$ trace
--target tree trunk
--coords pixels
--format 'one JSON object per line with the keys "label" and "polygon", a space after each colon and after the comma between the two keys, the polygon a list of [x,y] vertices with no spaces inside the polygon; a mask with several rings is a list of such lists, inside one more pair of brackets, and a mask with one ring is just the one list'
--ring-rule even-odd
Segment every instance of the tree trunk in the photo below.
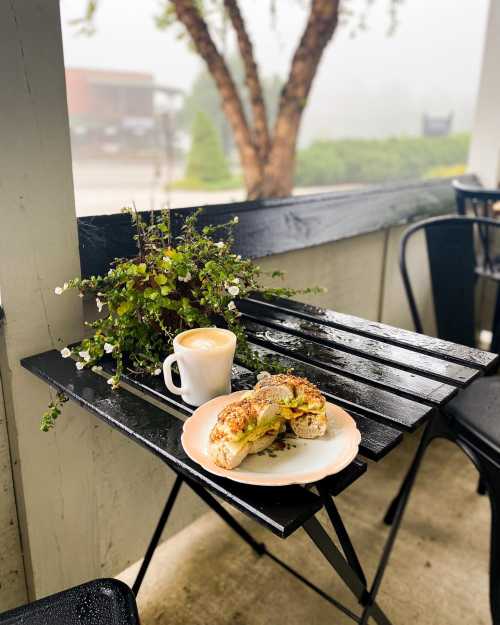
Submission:
{"label": "tree trunk", "polygon": [[302,116],[322,55],[336,28],[338,21],[339,0],[313,0],[307,24],[292,61],[288,81],[282,89],[277,117],[274,129],[272,144],[267,162],[264,166],[264,173],[259,191],[260,197],[283,197],[292,194],[297,140]]}
{"label": "tree trunk", "polygon": [[210,35],[206,24],[194,0],[171,0],[175,8],[177,17],[187,30],[199,55],[203,58],[216,84],[222,99],[222,106],[227,119],[231,126],[240,156],[245,183],[248,193],[254,195],[256,189],[260,188],[263,171],[263,166],[255,147],[238,92],[224,59],[218,50]]}
{"label": "tree trunk", "polygon": [[240,53],[245,69],[245,83],[249,93],[252,112],[253,124],[253,132],[254,144],[258,152],[261,163],[264,164],[267,160],[271,144],[268,126],[266,108],[262,91],[261,82],[259,78],[258,71],[253,52],[253,46],[246,30],[244,22],[236,0],[224,0],[224,7],[230,19],[237,36],[237,40]]}
{"label": "tree trunk", "polygon": [[245,67],[246,83],[250,94],[253,118],[253,130],[249,127],[238,92],[222,55],[218,52],[195,0],[172,0],[178,19],[183,23],[190,35],[196,50],[205,61],[221,95],[223,109],[233,131],[241,162],[248,198],[277,197],[291,195],[293,185],[297,139],[302,116],[321,57],[337,26],[339,0],[312,0],[308,21],[292,61],[287,82],[282,90],[273,136],[269,137],[262,90],[253,53],[253,48],[236,0],[224,0],[224,5],[236,33],[240,53]]}

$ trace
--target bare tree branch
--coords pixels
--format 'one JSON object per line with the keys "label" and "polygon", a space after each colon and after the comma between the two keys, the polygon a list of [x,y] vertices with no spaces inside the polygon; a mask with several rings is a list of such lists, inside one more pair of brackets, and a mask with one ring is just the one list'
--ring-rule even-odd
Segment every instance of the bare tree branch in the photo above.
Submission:
{"label": "bare tree branch", "polygon": [[250,194],[262,177],[262,167],[245,115],[242,103],[236,87],[223,57],[219,52],[210,34],[206,23],[199,11],[196,0],[170,0],[175,8],[177,17],[187,30],[198,53],[205,61],[210,72],[216,83],[222,99],[222,106],[233,131],[240,155],[247,188]]}
{"label": "bare tree branch", "polygon": [[270,148],[270,138],[267,119],[266,108],[256,62],[253,51],[253,45],[247,32],[243,18],[236,0],[224,0],[224,6],[236,33],[239,50],[245,69],[245,83],[249,92],[252,111],[254,141],[262,162],[266,162]]}

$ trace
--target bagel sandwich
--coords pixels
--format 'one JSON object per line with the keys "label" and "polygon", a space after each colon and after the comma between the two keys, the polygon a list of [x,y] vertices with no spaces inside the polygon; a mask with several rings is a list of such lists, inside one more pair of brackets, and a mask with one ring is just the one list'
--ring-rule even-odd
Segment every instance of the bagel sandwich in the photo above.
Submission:
{"label": "bagel sandwich", "polygon": [[208,453],[216,465],[228,469],[232,469],[238,466],[248,454],[261,452],[272,444],[283,426],[283,419],[280,413],[280,408],[277,403],[257,398],[246,398],[228,405],[220,412],[216,423],[210,432],[208,448]]}
{"label": "bagel sandwich", "polygon": [[274,402],[278,403],[281,417],[286,420],[293,432],[300,438],[316,438],[324,435],[327,427],[326,402],[318,387],[304,378],[290,374],[269,375],[258,382],[251,393],[253,400]]}

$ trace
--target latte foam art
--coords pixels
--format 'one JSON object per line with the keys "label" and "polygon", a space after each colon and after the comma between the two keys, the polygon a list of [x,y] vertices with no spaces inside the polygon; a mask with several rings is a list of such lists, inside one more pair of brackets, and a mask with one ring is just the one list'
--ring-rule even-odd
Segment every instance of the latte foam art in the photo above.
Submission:
{"label": "latte foam art", "polygon": [[232,341],[231,337],[225,332],[219,329],[213,328],[215,329],[195,329],[184,334],[179,342],[183,346],[191,349],[209,351],[214,349],[231,345]]}

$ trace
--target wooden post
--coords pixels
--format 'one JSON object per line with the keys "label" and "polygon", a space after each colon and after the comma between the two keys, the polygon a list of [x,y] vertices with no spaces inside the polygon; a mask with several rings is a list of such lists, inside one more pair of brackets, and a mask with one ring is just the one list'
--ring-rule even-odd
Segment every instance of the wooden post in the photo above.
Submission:
{"label": "wooden post", "polygon": [[496,188],[500,183],[500,82],[498,78],[498,69],[500,65],[500,3],[495,0],[491,0],[489,10],[485,36],[485,40],[480,81],[479,86],[468,167],[470,172],[478,174],[484,186]]}
{"label": "wooden post", "polygon": [[[68,404],[54,433],[40,433],[37,423],[50,398],[48,387],[20,368],[21,357],[52,348],[60,348],[83,335],[81,302],[75,294],[54,295],[54,288],[79,273],[79,265],[59,7],[59,0],[12,0],[0,3],[0,134],[0,287],[6,322],[0,333],[0,367],[15,477],[15,488],[30,598],[52,593],[94,577],[116,574],[140,557],[160,511],[171,476],[161,463],[143,450],[97,421],[73,404]],[[184,507],[174,516],[174,528],[189,522],[201,508],[183,495]]]}

